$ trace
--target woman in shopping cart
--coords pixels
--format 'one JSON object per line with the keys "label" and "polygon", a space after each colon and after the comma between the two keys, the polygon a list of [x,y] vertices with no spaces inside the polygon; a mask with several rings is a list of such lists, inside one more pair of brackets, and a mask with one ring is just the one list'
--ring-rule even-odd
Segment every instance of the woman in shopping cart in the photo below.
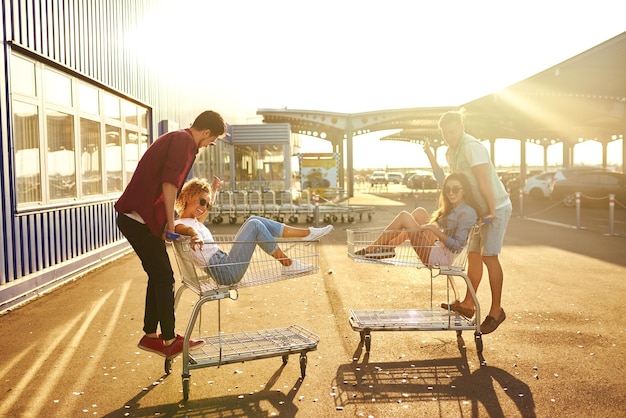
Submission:
{"label": "woman in shopping cart", "polygon": [[193,250],[195,265],[208,268],[212,276],[222,285],[229,285],[239,282],[247,270],[256,246],[275,258],[282,266],[282,275],[297,275],[313,270],[314,266],[291,258],[282,251],[274,238],[299,238],[304,241],[316,241],[333,230],[332,224],[322,228],[298,228],[258,216],[251,216],[243,224],[235,236],[233,245],[229,253],[222,251],[209,230],[203,223],[222,183],[219,178],[215,177],[211,185],[206,179],[192,179],[184,185],[176,201],[176,207],[179,217],[175,222],[175,233],[191,237],[190,243]]}
{"label": "woman in shopping cart", "polygon": [[411,213],[404,211],[400,212],[375,241],[367,247],[355,252],[355,256],[374,259],[383,259],[395,257],[395,247],[409,239],[422,262],[428,266],[449,266],[455,254],[459,252],[467,242],[470,229],[475,225],[478,219],[477,208],[468,180],[462,173],[452,173],[443,180],[442,190],[439,199],[439,208],[430,215],[427,210],[421,207],[417,208]]}

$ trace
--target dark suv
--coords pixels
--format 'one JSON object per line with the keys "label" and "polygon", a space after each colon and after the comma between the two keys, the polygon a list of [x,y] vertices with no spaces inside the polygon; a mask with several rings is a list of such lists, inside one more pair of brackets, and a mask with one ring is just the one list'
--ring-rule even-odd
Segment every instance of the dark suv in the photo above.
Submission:
{"label": "dark suv", "polygon": [[615,195],[615,199],[622,205],[626,205],[626,174],[603,169],[591,168],[577,167],[558,170],[554,176],[550,187],[551,191],[551,198],[554,200],[561,200],[565,206],[572,207],[576,205],[575,192],[581,192],[581,203],[587,203],[606,204],[610,194]]}

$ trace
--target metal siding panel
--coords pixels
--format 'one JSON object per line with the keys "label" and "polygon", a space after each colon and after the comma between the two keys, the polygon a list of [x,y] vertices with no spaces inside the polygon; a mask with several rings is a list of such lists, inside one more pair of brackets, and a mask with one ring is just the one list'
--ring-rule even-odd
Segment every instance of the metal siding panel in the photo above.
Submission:
{"label": "metal siding panel", "polygon": [[86,250],[90,251],[96,248],[96,245],[94,239],[94,235],[93,230],[95,226],[95,222],[93,214],[95,209],[94,206],[87,207],[85,220],[87,227],[86,232],[87,230],[86,243],[87,243]]}
{"label": "metal siding panel", "polygon": [[83,206],[75,208],[75,216],[73,228],[75,232],[74,233],[74,237],[75,241],[73,257],[77,257],[85,253],[84,235],[83,233],[84,225],[83,219],[84,221],[83,213],[85,209]]}
{"label": "metal siding panel", "polygon": [[53,53],[53,48],[52,41],[53,39],[52,26],[50,10],[50,0],[41,1],[40,14],[41,23],[42,27],[41,36],[41,48],[42,54],[48,57],[51,57]]}
{"label": "metal siding panel", "polygon": [[19,277],[23,276],[23,271],[24,271],[21,254],[24,252],[20,250],[22,245],[21,239],[21,235],[19,232],[22,227],[21,223],[23,218],[17,218],[14,224],[14,230],[12,242],[14,251],[14,260],[11,260],[11,263],[14,267],[14,276],[8,275],[7,280],[10,281],[14,280],[15,277]]}
{"label": "metal siding panel", "polygon": [[32,3],[27,0],[25,0],[26,5],[25,9],[26,15],[24,30],[26,34],[26,44],[30,48],[36,51],[41,51],[41,10]]}
{"label": "metal siding panel", "polygon": [[61,262],[67,261],[70,257],[70,248],[69,243],[70,227],[69,229],[70,224],[68,219],[69,215],[67,210],[63,211],[60,211],[61,225],[60,233],[61,253]]}
{"label": "metal siding panel", "polygon": [[52,249],[53,231],[51,225],[53,225],[52,213],[48,212],[42,214],[41,224],[42,248],[42,263],[44,268],[52,264]]}
{"label": "metal siding panel", "polygon": [[22,255],[26,261],[27,269],[26,274],[31,274],[37,271],[38,269],[37,261],[38,243],[34,236],[37,230],[36,221],[36,215],[34,214],[27,217],[27,227],[21,231],[22,238],[25,243],[25,250]]}
{"label": "metal siding panel", "polygon": [[66,18],[67,26],[66,31],[67,35],[66,40],[66,65],[72,68],[76,68],[77,63],[76,61],[75,40],[77,33],[75,22],[75,2],[71,0],[68,0],[66,4]]}
{"label": "metal siding panel", "polygon": [[50,32],[51,36],[51,40],[52,56],[56,61],[61,62],[60,46],[61,25],[60,27],[58,0],[50,0],[50,5],[49,10],[50,20],[52,23]]}
{"label": "metal siding panel", "polygon": [[86,58],[87,60],[86,47],[85,35],[86,27],[85,23],[84,6],[84,2],[79,0],[76,3],[77,5],[76,24],[77,31],[76,44],[76,49],[78,54],[77,59],[77,69],[84,74],[86,74]]}

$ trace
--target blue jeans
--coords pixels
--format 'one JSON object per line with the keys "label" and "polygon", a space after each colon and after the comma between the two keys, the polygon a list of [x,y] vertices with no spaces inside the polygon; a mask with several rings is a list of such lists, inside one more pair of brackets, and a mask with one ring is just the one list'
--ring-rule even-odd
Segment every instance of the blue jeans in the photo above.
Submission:
{"label": "blue jeans", "polygon": [[230,253],[226,253],[220,250],[210,258],[209,262],[208,273],[221,285],[231,285],[240,281],[244,275],[248,268],[257,244],[265,252],[270,255],[279,247],[274,238],[282,237],[285,224],[265,218],[256,216],[250,216],[243,224],[236,235]]}

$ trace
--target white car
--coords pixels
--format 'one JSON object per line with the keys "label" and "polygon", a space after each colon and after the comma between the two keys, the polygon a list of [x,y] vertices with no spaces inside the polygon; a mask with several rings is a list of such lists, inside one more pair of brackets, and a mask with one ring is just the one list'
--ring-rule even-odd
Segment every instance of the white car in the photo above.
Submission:
{"label": "white car", "polygon": [[550,197],[550,185],[555,173],[554,171],[548,171],[531,177],[526,180],[526,184],[524,190],[524,195],[532,198],[536,200],[546,199],[546,198]]}

